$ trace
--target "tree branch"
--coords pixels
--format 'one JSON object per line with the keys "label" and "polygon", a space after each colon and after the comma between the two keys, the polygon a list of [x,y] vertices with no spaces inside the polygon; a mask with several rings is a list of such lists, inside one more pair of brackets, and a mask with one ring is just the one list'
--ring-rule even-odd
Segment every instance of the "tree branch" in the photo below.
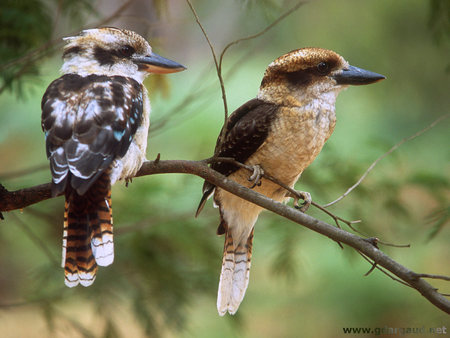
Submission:
{"label": "tree branch", "polygon": [[42,201],[51,198],[51,186],[50,182],[32,187],[9,192],[4,186],[0,184],[0,212],[5,211],[9,211],[17,209],[21,209],[25,207]]}
{"label": "tree branch", "polygon": [[[333,226],[303,213],[282,203],[276,202],[261,194],[240,185],[210,168],[207,164],[209,160],[198,161],[176,160],[146,161],[136,176],[143,176],[156,174],[179,173],[196,175],[225,190],[288,219],[302,225],[335,241],[348,245],[372,260],[378,266],[382,267],[419,292],[428,300],[438,308],[445,312],[450,314],[450,302],[431,285],[423,279],[434,275],[416,273],[398,263],[378,249],[371,239],[366,239]],[[51,197],[50,183],[8,193],[6,189],[0,189],[0,211],[8,211],[25,207]],[[439,276],[440,279],[446,280],[446,276]]]}
{"label": "tree branch", "polygon": [[216,55],[214,48],[202,24],[201,23],[197,13],[190,0],[186,0],[186,1],[192,12],[194,16],[196,21],[200,28],[210,48],[213,58],[214,61],[217,74],[220,84],[221,89],[225,115],[225,121],[227,120],[228,112],[226,93],[221,71]]}

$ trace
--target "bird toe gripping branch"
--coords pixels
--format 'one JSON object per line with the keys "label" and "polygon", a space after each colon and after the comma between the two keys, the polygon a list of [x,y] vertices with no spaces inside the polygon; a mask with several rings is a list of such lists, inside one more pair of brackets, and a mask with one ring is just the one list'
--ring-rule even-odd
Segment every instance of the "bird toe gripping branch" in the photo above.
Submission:
{"label": "bird toe gripping branch", "polygon": [[[306,212],[309,208],[312,203],[312,198],[310,193],[309,192],[301,191],[296,191],[297,194],[292,194],[294,193],[288,192],[286,193],[286,197],[291,198],[293,198],[294,202],[293,204],[295,208],[303,212]],[[305,200],[299,205],[298,200],[299,202],[299,198]]]}
{"label": "bird toe gripping branch", "polygon": [[248,179],[249,182],[253,182],[252,186],[249,188],[252,189],[256,186],[261,186],[262,182],[261,179],[264,174],[264,171],[260,165],[254,165],[250,167],[254,168],[253,169],[253,172],[249,178]]}

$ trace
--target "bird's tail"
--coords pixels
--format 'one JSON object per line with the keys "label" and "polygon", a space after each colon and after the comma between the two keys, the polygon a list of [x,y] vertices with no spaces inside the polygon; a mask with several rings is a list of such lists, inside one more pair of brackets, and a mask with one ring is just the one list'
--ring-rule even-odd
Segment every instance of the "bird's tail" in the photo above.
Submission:
{"label": "bird's tail", "polygon": [[227,229],[225,236],[225,240],[222,267],[219,285],[217,303],[217,308],[220,315],[223,316],[228,312],[231,314],[235,314],[244,297],[249,281],[249,275],[251,263],[253,234],[254,229],[252,229],[246,241],[245,240],[240,243],[235,245],[230,229]]}
{"label": "bird's tail", "polygon": [[64,219],[64,224],[62,265],[65,270],[65,284],[69,287],[73,287],[79,284],[84,286],[88,286],[92,284],[96,278],[97,266],[107,266],[111,264],[114,258],[113,227],[111,196],[111,188],[109,176],[106,172],[100,177],[85,194],[80,197],[74,189],[69,189],[66,193],[66,197]]}

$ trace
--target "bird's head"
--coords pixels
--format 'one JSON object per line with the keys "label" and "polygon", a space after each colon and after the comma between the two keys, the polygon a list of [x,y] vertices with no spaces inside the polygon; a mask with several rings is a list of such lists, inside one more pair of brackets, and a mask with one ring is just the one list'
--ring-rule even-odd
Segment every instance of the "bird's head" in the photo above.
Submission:
{"label": "bird's head", "polygon": [[349,85],[362,85],[376,82],[385,78],[383,75],[375,73],[352,66],[342,57],[333,51],[319,48],[304,48],[292,51],[274,60],[268,67],[263,78],[258,96],[260,99],[283,105],[298,106],[302,106],[309,103],[314,100],[324,100],[333,105],[339,92]]}
{"label": "bird's head", "polygon": [[64,49],[63,55],[64,63],[61,70],[64,74],[69,73],[75,73],[83,76],[91,74],[106,75],[110,76],[117,75],[131,77],[141,83],[149,73],[170,73],[182,71],[186,68],[180,64],[162,57],[152,52],[152,48],[146,40],[138,34],[132,31],[125,30],[109,27],[84,30],[78,36],[63,38],[67,43]]}

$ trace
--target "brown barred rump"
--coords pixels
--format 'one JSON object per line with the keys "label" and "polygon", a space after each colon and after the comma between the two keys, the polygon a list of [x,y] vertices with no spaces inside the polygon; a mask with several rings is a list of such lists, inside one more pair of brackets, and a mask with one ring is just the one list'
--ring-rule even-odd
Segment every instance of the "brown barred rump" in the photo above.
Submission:
{"label": "brown barred rump", "polygon": [[97,270],[97,265],[104,266],[110,265],[113,261],[114,257],[113,234],[113,225],[111,199],[111,188],[109,176],[109,172],[102,174],[99,178],[84,195],[78,195],[76,191],[71,188],[67,188],[66,195],[64,222],[63,249],[63,256],[62,265],[65,270],[65,284],[71,288],[79,284],[85,286],[89,286],[94,282]]}

